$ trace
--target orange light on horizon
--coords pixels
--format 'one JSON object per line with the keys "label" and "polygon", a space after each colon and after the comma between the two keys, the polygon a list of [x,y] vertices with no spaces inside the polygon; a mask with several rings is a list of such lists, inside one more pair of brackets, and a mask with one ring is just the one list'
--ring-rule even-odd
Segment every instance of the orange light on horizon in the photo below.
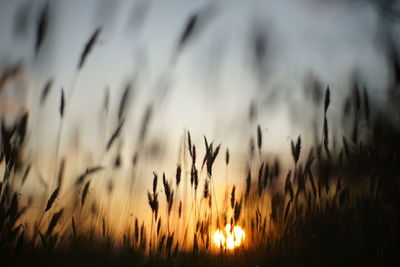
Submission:
{"label": "orange light on horizon", "polygon": [[231,228],[231,224],[227,224],[225,227],[225,231],[222,231],[218,228],[214,234],[214,242],[217,247],[230,249],[231,250],[241,245],[245,238],[245,233],[241,227],[239,226],[234,226],[232,230]]}

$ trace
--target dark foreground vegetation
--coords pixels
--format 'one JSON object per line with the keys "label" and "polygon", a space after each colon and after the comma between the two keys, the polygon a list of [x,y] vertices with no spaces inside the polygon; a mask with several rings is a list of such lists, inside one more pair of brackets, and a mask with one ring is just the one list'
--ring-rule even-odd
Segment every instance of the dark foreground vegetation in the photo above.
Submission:
{"label": "dark foreground vegetation", "polygon": [[[65,201],[55,211],[53,204],[62,193],[63,162],[58,177],[57,186],[43,207],[39,222],[24,214],[29,212],[29,204],[21,204],[17,184],[23,184],[31,167],[20,158],[24,146],[28,114],[21,117],[12,127],[2,124],[2,161],[5,167],[1,188],[0,208],[0,241],[2,262],[8,265],[29,265],[33,263],[44,265],[160,265],[237,265],[260,266],[264,265],[281,266],[293,265],[310,266],[335,266],[339,265],[356,266],[384,266],[396,259],[396,254],[400,247],[399,213],[400,209],[400,142],[398,129],[378,114],[369,114],[368,96],[364,95],[363,99],[355,86],[351,111],[355,114],[351,130],[350,138],[342,137],[340,146],[330,149],[329,138],[329,125],[327,115],[330,99],[330,90],[326,89],[323,113],[324,119],[321,142],[307,152],[302,151],[301,137],[291,142],[292,167],[284,170],[278,160],[263,159],[263,135],[258,127],[248,161],[248,174],[245,178],[246,187],[241,190],[235,186],[225,189],[229,194],[229,200],[219,203],[214,199],[213,166],[216,157],[221,156],[220,145],[216,146],[205,138],[206,153],[203,159],[196,152],[196,145],[191,142],[190,133],[187,133],[187,148],[190,165],[186,171],[179,164],[175,179],[169,181],[163,174],[162,189],[158,189],[158,175],[154,172],[153,187],[148,194],[149,214],[152,218],[151,226],[132,219],[132,227],[122,236],[122,242],[116,242],[117,238],[109,235],[104,221],[99,225],[81,225],[75,221],[76,211],[81,212],[87,197],[90,180],[85,177],[98,169],[89,169],[77,179],[75,200]],[[219,228],[227,223],[242,225],[247,232],[246,243],[235,249],[217,248],[212,241],[212,229]],[[193,209],[193,232],[188,231],[189,222],[179,229],[171,223],[182,220],[182,205]],[[182,179],[190,179],[192,197],[184,204],[177,194]],[[358,131],[363,120],[366,125],[362,132],[364,140],[360,141]],[[85,215],[87,220],[97,216],[93,210]],[[229,151],[225,150],[225,164],[229,165]],[[279,179],[284,180],[283,186],[279,186]],[[159,208],[165,206],[166,212],[161,212]],[[189,232],[194,238],[186,238]]]}

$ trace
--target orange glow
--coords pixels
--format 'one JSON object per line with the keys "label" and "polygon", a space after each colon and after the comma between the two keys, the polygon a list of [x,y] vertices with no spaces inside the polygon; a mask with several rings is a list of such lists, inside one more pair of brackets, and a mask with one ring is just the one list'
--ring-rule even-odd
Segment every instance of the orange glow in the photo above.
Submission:
{"label": "orange glow", "polygon": [[245,238],[245,233],[241,227],[239,226],[234,226],[232,231],[231,229],[231,225],[227,224],[225,227],[225,232],[218,229],[216,231],[214,234],[214,242],[217,247],[223,247],[229,249],[235,249],[233,248],[238,247],[241,245]]}

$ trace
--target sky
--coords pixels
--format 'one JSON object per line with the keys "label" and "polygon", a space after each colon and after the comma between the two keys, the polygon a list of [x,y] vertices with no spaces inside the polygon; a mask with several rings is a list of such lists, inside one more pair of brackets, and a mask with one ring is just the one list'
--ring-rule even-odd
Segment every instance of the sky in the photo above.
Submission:
{"label": "sky", "polygon": [[[147,154],[142,175],[150,178],[153,171],[161,172],[165,170],[172,174],[179,156],[179,147],[186,130],[191,131],[194,142],[202,149],[203,135],[229,149],[239,166],[234,171],[241,178],[245,163],[241,163],[248,152],[249,138],[256,135],[256,128],[259,123],[264,133],[264,147],[269,154],[278,154],[283,160],[290,156],[290,140],[302,135],[305,147],[313,141],[311,134],[314,120],[322,124],[322,106],[315,105],[308,90],[312,81],[319,80],[323,91],[329,85],[333,96],[328,118],[333,125],[339,125],[344,100],[351,90],[352,79],[357,76],[360,83],[366,87],[374,104],[384,105],[386,87],[390,74],[383,45],[385,36],[381,30],[382,20],[369,1],[320,1],[314,0],[266,1],[95,1],[61,0],[49,1],[49,14],[48,32],[38,55],[34,53],[37,22],[46,1],[12,1],[0,1],[0,68],[21,62],[25,69],[18,78],[4,85],[0,92],[0,116],[14,115],[23,110],[31,112],[29,152],[27,156],[43,165],[43,173],[50,175],[54,170],[47,164],[55,155],[54,144],[57,140],[60,123],[58,111],[62,87],[66,96],[66,113],[62,128],[60,154],[70,156],[69,161],[79,169],[101,162],[104,158],[104,144],[116,127],[119,102],[127,83],[133,87],[121,142],[114,147],[122,151],[125,166],[129,165],[131,157],[139,145],[137,140],[147,107],[153,107],[146,145]],[[176,47],[190,16],[200,11],[198,31],[177,57]],[[89,55],[81,71],[77,72],[77,65],[84,45],[99,26],[101,31],[98,41]],[[255,32],[265,38],[265,58],[256,69],[254,62],[253,42]],[[53,79],[53,86],[45,105],[39,105],[39,95],[48,79]],[[109,114],[105,114],[103,108],[106,91],[110,94]],[[394,35],[399,32],[398,22],[389,22],[389,32]],[[257,118],[253,121],[248,120],[251,106],[257,107]],[[142,188],[148,188],[149,181],[138,182]],[[341,136],[340,127],[332,127]]]}

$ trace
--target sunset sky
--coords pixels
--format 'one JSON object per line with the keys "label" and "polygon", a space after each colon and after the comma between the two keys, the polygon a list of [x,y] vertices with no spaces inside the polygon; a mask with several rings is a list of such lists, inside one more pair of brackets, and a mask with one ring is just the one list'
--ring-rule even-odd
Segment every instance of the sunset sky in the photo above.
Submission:
{"label": "sunset sky", "polygon": [[[196,143],[203,149],[203,134],[230,149],[238,159],[247,153],[249,136],[255,136],[257,124],[261,125],[265,138],[265,149],[283,157],[289,154],[289,141],[301,134],[306,145],[313,140],[303,137],[312,131],[312,123],[315,118],[322,123],[321,106],[316,109],[307,90],[313,78],[320,80],[323,91],[329,84],[332,94],[332,104],[328,114],[331,122],[339,121],[344,98],[349,92],[353,76],[357,75],[361,84],[366,86],[373,102],[380,103],[383,98],[388,74],[386,56],[381,42],[384,36],[379,29],[382,22],[372,5],[361,1],[319,1],[315,0],[269,1],[49,1],[48,33],[36,59],[34,48],[37,21],[46,1],[0,1],[0,67],[22,61],[26,69],[18,82],[10,83],[1,92],[1,114],[13,114],[19,110],[30,110],[33,114],[31,118],[33,142],[29,144],[32,158],[40,152],[43,165],[53,156],[59,123],[58,109],[62,87],[65,91],[67,104],[61,144],[62,154],[71,155],[79,148],[80,155],[70,160],[84,159],[83,167],[98,162],[104,146],[102,138],[109,138],[117,125],[116,119],[120,98],[127,83],[134,82],[128,114],[128,119],[123,131],[123,143],[119,144],[128,166],[134,151],[141,122],[148,104],[154,105],[148,136],[149,150],[155,149],[157,155],[151,167],[144,172],[144,176],[168,168],[172,172],[178,157],[178,149],[185,130],[190,130]],[[201,11],[198,31],[179,56],[174,58],[178,40],[191,14]],[[252,36],[255,30],[265,37],[265,57],[261,69],[255,70],[252,58]],[[97,43],[81,71],[77,75],[77,65],[82,49],[94,31],[100,26],[102,30]],[[39,107],[38,96],[49,78],[55,79],[46,106]],[[106,120],[101,116],[107,87],[110,93],[110,109],[105,134],[101,127]],[[248,114],[252,104],[257,108],[257,121],[249,122]],[[393,24],[390,31],[398,32],[398,26]]]}
{"label": "sunset sky", "polygon": [[85,256],[106,265],[123,262],[148,266],[174,265],[270,266],[313,265],[301,263],[298,259],[320,265],[321,261],[336,265],[384,265],[382,260],[396,259],[399,248],[397,224],[400,220],[400,141],[400,1],[378,0],[87,0],[0,0],[0,176],[0,262],[29,262],[33,257],[55,267],[55,259],[68,265],[74,256],[85,266]]}

